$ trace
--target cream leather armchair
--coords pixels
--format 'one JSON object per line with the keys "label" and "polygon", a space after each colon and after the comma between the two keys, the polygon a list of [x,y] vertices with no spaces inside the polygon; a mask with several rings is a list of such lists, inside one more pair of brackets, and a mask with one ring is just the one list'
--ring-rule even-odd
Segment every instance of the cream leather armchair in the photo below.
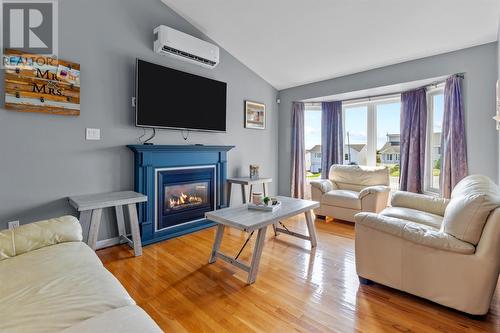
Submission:
{"label": "cream leather armchair", "polygon": [[451,200],[399,191],[392,196],[391,207],[384,210],[379,214],[369,213],[360,213],[356,215],[355,238],[356,262],[357,273],[362,283],[377,282],[430,300],[443,305],[474,315],[482,315],[487,313],[498,281],[500,268],[500,188],[485,176],[473,175],[465,178],[457,184],[451,195]]}
{"label": "cream leather armchair", "polygon": [[316,215],[323,216],[329,216],[338,219],[354,222],[354,216],[360,212],[379,212],[387,207],[390,190],[389,183],[389,169],[384,167],[367,167],[355,165],[334,165],[330,168],[329,175],[329,179],[310,181],[311,187],[312,200],[317,201],[321,203],[320,207],[314,211]]}

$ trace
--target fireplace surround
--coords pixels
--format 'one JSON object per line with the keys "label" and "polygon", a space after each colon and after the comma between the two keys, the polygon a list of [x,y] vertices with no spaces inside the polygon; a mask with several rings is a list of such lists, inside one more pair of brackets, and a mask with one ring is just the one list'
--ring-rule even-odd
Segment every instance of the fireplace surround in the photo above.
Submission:
{"label": "fireplace surround", "polygon": [[235,146],[174,145],[131,145],[127,146],[134,154],[134,166],[135,190],[148,196],[148,201],[139,205],[138,214],[142,241],[144,245],[183,235],[213,226],[214,223],[204,218],[205,212],[225,207],[227,199],[226,187],[227,169],[227,152]]}

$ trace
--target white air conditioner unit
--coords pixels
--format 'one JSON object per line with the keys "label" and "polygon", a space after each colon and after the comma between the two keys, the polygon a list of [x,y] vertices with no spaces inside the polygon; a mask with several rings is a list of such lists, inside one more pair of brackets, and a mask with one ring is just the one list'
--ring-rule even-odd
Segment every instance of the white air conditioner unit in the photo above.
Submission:
{"label": "white air conditioner unit", "polygon": [[172,56],[207,68],[214,68],[219,62],[219,47],[207,42],[187,34],[163,25],[160,25],[154,29],[154,43],[153,48],[156,53]]}

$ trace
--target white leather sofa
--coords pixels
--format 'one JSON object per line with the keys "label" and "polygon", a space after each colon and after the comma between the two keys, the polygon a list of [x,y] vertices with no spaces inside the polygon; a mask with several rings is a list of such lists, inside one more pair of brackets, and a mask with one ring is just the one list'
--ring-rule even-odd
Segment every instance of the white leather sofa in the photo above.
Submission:
{"label": "white leather sofa", "polygon": [[0,230],[0,332],[10,333],[49,332],[105,332],[109,333],[120,332],[163,332],[156,324],[134,301],[114,276],[105,269],[97,256],[82,240],[81,227],[77,219],[70,215],[58,218],[27,224],[13,230]]}
{"label": "white leather sofa", "polygon": [[450,200],[400,191],[392,195],[392,207],[383,210],[380,214],[370,213],[360,213],[356,215],[355,237],[356,269],[362,283],[373,281],[428,299],[435,302],[474,315],[482,315],[487,313],[498,281],[500,268],[500,188],[485,176],[473,175],[465,178],[455,186]]}
{"label": "white leather sofa", "polygon": [[329,216],[333,218],[352,222],[356,222],[354,216],[360,212],[379,212],[387,207],[390,190],[389,168],[383,167],[367,167],[355,165],[334,165],[330,168],[329,175],[329,179],[323,179],[311,181],[311,190],[312,200],[320,202],[320,207],[314,210],[315,214],[321,216]]}

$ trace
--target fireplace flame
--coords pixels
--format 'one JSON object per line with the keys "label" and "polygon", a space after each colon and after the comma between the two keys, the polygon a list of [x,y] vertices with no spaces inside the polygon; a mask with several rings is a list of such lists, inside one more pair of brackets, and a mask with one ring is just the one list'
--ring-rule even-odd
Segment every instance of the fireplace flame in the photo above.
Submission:
{"label": "fireplace flame", "polygon": [[174,208],[182,206],[197,204],[203,203],[203,198],[195,195],[193,196],[182,192],[179,197],[173,197],[169,198],[169,204],[170,208]]}

